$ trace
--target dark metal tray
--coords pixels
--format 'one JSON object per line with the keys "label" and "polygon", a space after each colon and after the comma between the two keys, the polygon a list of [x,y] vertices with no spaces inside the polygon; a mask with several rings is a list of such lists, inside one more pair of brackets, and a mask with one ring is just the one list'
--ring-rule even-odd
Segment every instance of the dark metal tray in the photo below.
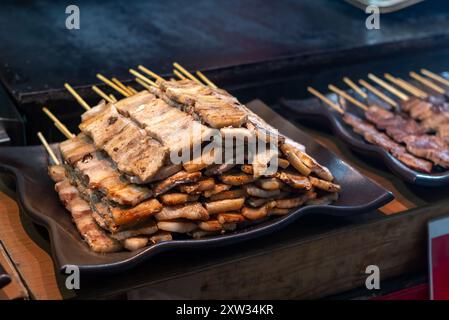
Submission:
{"label": "dark metal tray", "polygon": [[266,235],[276,231],[303,216],[316,213],[332,215],[339,217],[353,215],[374,210],[393,200],[392,193],[363,176],[281,116],[259,101],[254,101],[247,106],[284,134],[304,144],[311,155],[332,171],[338,183],[343,187],[339,200],[333,204],[324,206],[320,205],[303,207],[285,216],[267,220],[261,223],[237,230],[235,232],[199,240],[187,239],[169,241],[160,243],[135,252],[122,252],[107,254],[98,254],[91,251],[82,241],[72,222],[69,214],[60,203],[54,188],[54,184],[47,175],[47,155],[43,147],[39,146],[21,147],[8,147],[0,148],[0,168],[5,171],[10,172],[15,176],[19,203],[22,210],[26,213],[37,223],[42,225],[48,229],[51,243],[52,253],[57,266],[62,270],[68,265],[77,265],[82,272],[97,273],[118,272],[132,267],[163,251],[178,251],[227,245]]}
{"label": "dark metal tray", "polygon": [[[304,100],[291,100],[281,99],[281,104],[296,121],[303,122],[307,120],[311,120],[326,125],[330,125],[333,132],[346,143],[354,151],[365,156],[378,158],[394,173],[405,181],[409,183],[427,187],[439,187],[449,185],[449,170],[441,171],[436,171],[429,174],[419,172],[411,169],[395,158],[381,147],[366,142],[362,136],[354,132],[351,127],[343,122],[341,115],[334,111],[315,98],[311,98]],[[348,103],[349,111],[352,113],[363,116],[360,110]],[[330,93],[328,96],[332,101],[337,101],[336,95]]]}

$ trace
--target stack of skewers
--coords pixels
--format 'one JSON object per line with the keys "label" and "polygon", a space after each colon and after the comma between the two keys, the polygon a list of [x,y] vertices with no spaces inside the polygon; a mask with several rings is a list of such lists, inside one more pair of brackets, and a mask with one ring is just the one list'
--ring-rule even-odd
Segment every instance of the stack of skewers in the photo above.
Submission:
{"label": "stack of skewers", "polygon": [[[48,169],[60,199],[70,213],[82,237],[93,251],[105,253],[124,249],[137,250],[148,245],[186,235],[196,238],[215,235],[234,230],[239,226],[278,215],[285,215],[304,205],[327,204],[337,200],[340,189],[329,170],[309,156],[302,145],[282,135],[224,90],[219,89],[201,73],[196,77],[175,62],[175,74],[179,79],[166,80],[143,66],[138,68],[153,79],[135,70],[130,70],[144,90],[140,92],[115,78],[109,79],[101,75],[96,76],[124,97],[120,100],[95,86],[93,90],[103,98],[99,104],[92,108],[69,84],[64,85],[86,111],[79,126],[81,133],[74,135],[45,107],[44,111],[68,139],[58,144],[62,160],[58,158],[40,133],[38,135],[54,162]],[[258,141],[257,151],[253,153],[246,152],[242,158],[237,154],[236,145],[232,145],[231,156],[224,159],[222,152],[208,150],[204,143],[211,135],[216,143],[230,136],[233,141],[243,141],[244,151],[249,149],[249,141]],[[189,157],[180,161],[173,161],[187,149]],[[200,152],[193,156],[195,146],[200,146]],[[274,145],[269,143],[276,137]],[[261,140],[265,148],[260,148]]]}
{"label": "stack of skewers", "polygon": [[[339,103],[335,103],[313,88],[307,88],[311,93],[342,115],[343,121],[350,126],[367,141],[384,149],[411,169],[429,174],[449,168],[449,105],[446,101],[446,91],[441,85],[449,86],[449,80],[425,69],[421,69],[421,75],[411,71],[410,76],[418,83],[414,84],[388,74],[383,75],[388,82],[372,74],[368,74],[368,78],[391,94],[391,97],[364,80],[359,80],[359,84],[384,102],[382,106],[370,99],[366,92],[350,79],[346,77],[342,80],[362,99],[358,99],[333,85],[329,85],[329,89],[339,96]],[[347,101],[363,110],[364,119],[348,111]]]}

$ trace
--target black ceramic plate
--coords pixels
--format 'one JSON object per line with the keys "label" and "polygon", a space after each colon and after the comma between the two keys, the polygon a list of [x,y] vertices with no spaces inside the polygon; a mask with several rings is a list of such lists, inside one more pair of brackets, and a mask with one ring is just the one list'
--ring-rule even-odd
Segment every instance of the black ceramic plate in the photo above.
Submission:
{"label": "black ceramic plate", "polygon": [[[287,111],[298,121],[302,121],[311,120],[330,124],[333,131],[339,137],[348,144],[350,148],[356,152],[364,155],[378,158],[382,160],[391,171],[407,182],[413,184],[430,187],[437,187],[449,185],[449,170],[436,170],[429,174],[419,172],[409,168],[386,151],[380,147],[366,142],[362,136],[354,132],[350,126],[344,123],[340,114],[326,106],[322,102],[315,98],[311,98],[304,100],[281,100],[281,105],[289,110]],[[349,111],[363,117],[361,110],[356,107],[352,106],[348,103]],[[331,100],[336,101],[337,97],[333,94],[327,95]]]}
{"label": "black ceramic plate", "polygon": [[138,264],[162,251],[173,251],[203,247],[221,246],[246,240],[267,234],[276,231],[304,215],[318,213],[340,216],[352,215],[376,209],[391,201],[393,197],[391,193],[363,176],[323,147],[315,142],[307,135],[260,102],[254,102],[247,105],[276,128],[281,128],[281,132],[296,140],[304,143],[308,152],[320,162],[331,170],[342,189],[339,200],[332,205],[323,206],[319,205],[303,207],[285,216],[271,219],[259,224],[240,229],[235,232],[199,240],[188,239],[163,242],[136,252],[123,252],[107,254],[97,254],[92,252],[81,240],[79,235],[71,221],[69,213],[62,207],[54,190],[54,185],[47,175],[47,155],[43,147],[39,146],[27,147],[8,147],[0,148],[0,167],[14,174],[17,182],[18,199],[23,210],[38,223],[46,227],[49,231],[53,256],[58,267],[62,269],[67,265],[76,265],[84,272],[117,272]]}
{"label": "black ceramic plate", "polygon": [[11,280],[9,276],[6,272],[1,264],[0,265],[0,289],[9,284]]}

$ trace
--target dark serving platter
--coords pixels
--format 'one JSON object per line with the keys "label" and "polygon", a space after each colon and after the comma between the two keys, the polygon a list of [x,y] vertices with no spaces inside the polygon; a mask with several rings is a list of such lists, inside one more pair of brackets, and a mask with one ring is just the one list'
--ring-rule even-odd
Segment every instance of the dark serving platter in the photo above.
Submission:
{"label": "dark serving platter", "polygon": [[77,265],[82,272],[99,273],[118,272],[136,265],[163,251],[173,251],[200,248],[223,246],[261,236],[274,232],[303,216],[316,213],[337,216],[348,216],[370,211],[379,208],[392,200],[393,196],[390,192],[363,176],[303,132],[259,101],[254,101],[247,106],[258,114],[269,123],[291,138],[304,143],[309,153],[333,172],[337,182],[341,184],[342,190],[339,200],[331,205],[317,205],[300,208],[288,215],[267,220],[258,224],[245,227],[231,233],[198,240],[188,239],[182,239],[159,243],[135,252],[122,252],[107,254],[100,254],[94,253],[84,244],[72,222],[69,214],[60,203],[54,188],[54,184],[47,175],[47,154],[42,146],[16,147],[8,147],[0,148],[0,168],[5,171],[10,172],[15,176],[19,203],[22,210],[26,213],[37,223],[42,225],[48,229],[51,243],[52,254],[57,265],[62,272],[69,265]]}
{"label": "dark serving platter", "polygon": [[6,272],[2,265],[0,263],[0,289],[4,287],[5,286],[10,283],[11,279],[9,275]]}
{"label": "dark serving platter", "polygon": [[[345,123],[339,113],[331,109],[323,103],[317,97],[303,100],[293,100],[281,99],[280,104],[287,109],[287,113],[293,117],[296,121],[303,122],[308,120],[318,122],[326,125],[330,124],[332,131],[347,144],[353,151],[366,156],[378,158],[394,173],[407,182],[416,185],[428,187],[439,187],[449,185],[449,170],[444,170],[441,168],[434,169],[432,173],[428,174],[416,171],[411,169],[395,158],[389,153],[380,147],[366,142],[362,136],[354,132],[350,126]],[[363,112],[358,108],[348,103],[347,105],[348,111],[357,115],[363,118]],[[337,103],[337,95],[328,93],[327,97]]]}

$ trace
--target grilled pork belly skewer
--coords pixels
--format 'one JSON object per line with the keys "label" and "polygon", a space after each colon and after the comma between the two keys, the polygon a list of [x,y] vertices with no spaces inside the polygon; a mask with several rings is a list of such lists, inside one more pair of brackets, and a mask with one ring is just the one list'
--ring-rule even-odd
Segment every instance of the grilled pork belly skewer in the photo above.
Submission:
{"label": "grilled pork belly skewer", "polygon": [[321,99],[324,95],[320,94],[316,95],[317,90],[309,87],[308,91],[314,95],[337,112],[342,115],[344,122],[351,126],[354,130],[356,132],[364,137],[366,141],[379,146],[387,151],[400,161],[410,168],[423,172],[430,173],[432,169],[432,163],[428,161],[418,158],[412,155],[402,146],[394,141],[385,134],[379,131],[372,125],[356,116],[343,111],[342,107],[335,108],[336,103],[328,103],[329,99]]}
{"label": "grilled pork belly skewer", "polygon": [[120,243],[107,235],[95,222],[92,216],[92,211],[88,203],[81,198],[77,189],[71,185],[65,174],[65,169],[60,163],[51,149],[41,132],[38,132],[38,136],[54,163],[54,165],[50,165],[48,169],[50,176],[56,184],[55,189],[64,205],[71,214],[73,220],[78,230],[85,241],[94,252],[105,253],[115,252],[121,249]]}

